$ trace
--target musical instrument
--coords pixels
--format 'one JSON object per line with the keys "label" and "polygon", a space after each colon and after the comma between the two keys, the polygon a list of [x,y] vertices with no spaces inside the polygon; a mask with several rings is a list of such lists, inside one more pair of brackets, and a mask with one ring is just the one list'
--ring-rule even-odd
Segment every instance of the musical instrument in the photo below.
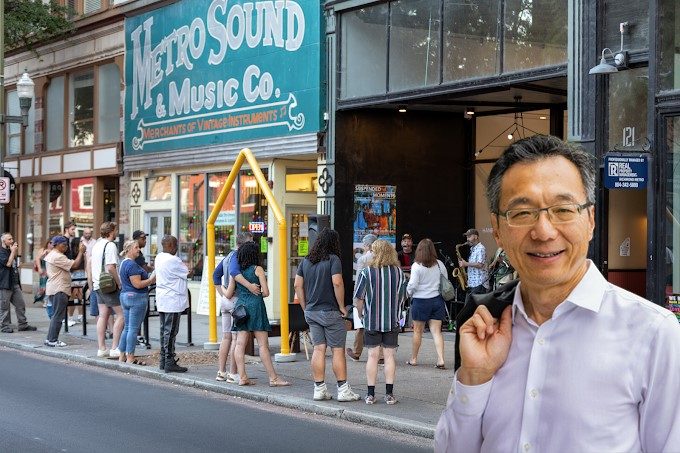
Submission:
{"label": "musical instrument", "polygon": [[[462,267],[458,266],[453,269],[452,273],[453,277],[458,279],[461,288],[464,292],[467,287],[467,275],[465,269]],[[456,254],[459,261],[463,259],[460,251],[460,247],[468,245],[468,242],[455,245]]]}

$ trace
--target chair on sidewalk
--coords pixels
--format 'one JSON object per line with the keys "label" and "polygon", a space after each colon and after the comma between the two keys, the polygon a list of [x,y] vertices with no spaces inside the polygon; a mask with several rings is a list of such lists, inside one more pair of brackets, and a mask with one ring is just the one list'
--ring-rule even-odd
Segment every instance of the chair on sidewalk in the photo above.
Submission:
{"label": "chair on sidewalk", "polygon": [[290,350],[293,351],[293,347],[298,340],[302,342],[304,347],[306,359],[309,360],[309,355],[307,343],[313,344],[309,336],[309,327],[304,317],[304,312],[300,304],[288,304],[289,314],[289,338]]}

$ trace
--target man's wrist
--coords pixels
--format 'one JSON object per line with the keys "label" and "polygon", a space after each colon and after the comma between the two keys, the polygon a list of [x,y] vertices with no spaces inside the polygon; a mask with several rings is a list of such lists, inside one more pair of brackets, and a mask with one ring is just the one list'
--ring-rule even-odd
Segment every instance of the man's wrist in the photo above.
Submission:
{"label": "man's wrist", "polygon": [[461,366],[457,373],[458,381],[462,384],[471,386],[484,384],[492,379],[495,373],[488,370],[472,369]]}

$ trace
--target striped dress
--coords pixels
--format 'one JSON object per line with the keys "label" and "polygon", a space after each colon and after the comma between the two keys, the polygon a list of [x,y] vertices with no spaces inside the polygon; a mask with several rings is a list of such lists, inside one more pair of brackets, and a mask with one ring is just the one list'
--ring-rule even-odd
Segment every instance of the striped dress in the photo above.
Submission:
{"label": "striped dress", "polygon": [[358,276],[354,295],[354,299],[363,299],[365,308],[363,320],[364,328],[368,331],[390,332],[399,326],[399,318],[406,296],[406,281],[403,271],[398,266],[384,266],[379,268],[369,267],[362,270]]}

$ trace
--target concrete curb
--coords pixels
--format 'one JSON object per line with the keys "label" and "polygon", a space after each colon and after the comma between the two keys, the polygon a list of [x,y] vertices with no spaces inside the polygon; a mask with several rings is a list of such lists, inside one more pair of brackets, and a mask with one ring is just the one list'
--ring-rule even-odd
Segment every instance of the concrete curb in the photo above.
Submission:
{"label": "concrete curb", "polygon": [[145,367],[136,367],[122,364],[117,361],[105,360],[77,355],[55,349],[46,349],[41,346],[30,346],[0,339],[0,346],[4,346],[18,350],[93,366],[115,370],[143,377],[241,398],[324,416],[389,430],[429,439],[433,439],[435,430],[432,426],[400,418],[387,418],[350,409],[330,403],[319,403],[306,399],[276,395],[264,394],[250,387],[240,387],[233,385],[223,385],[190,378],[186,378],[176,374],[166,374],[153,366]]}

